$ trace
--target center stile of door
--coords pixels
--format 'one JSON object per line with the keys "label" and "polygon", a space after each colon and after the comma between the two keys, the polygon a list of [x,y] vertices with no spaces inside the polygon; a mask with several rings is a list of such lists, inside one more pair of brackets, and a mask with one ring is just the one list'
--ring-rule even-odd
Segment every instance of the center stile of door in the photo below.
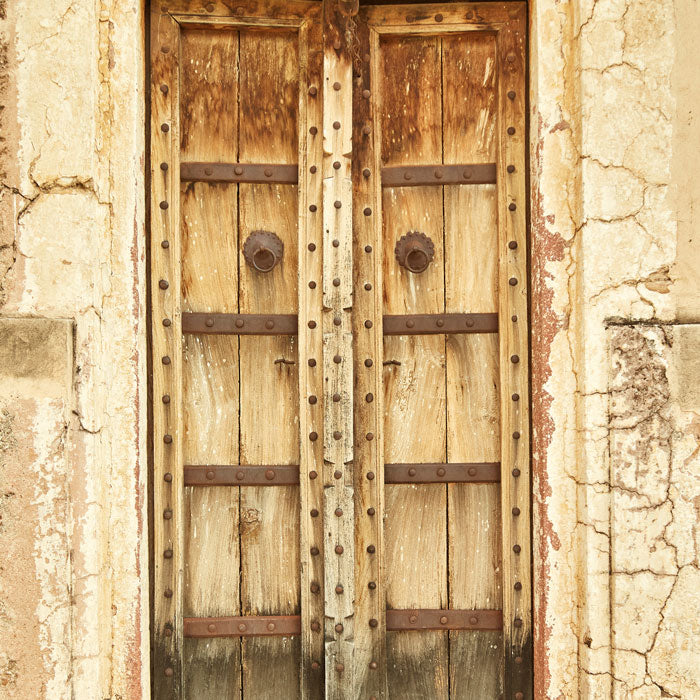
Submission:
{"label": "center stile of door", "polygon": [[152,164],[151,272],[153,299],[154,698],[531,699],[531,659],[527,291],[525,197],[525,3],[518,2],[356,6],[352,1],[163,0],[151,6]]}

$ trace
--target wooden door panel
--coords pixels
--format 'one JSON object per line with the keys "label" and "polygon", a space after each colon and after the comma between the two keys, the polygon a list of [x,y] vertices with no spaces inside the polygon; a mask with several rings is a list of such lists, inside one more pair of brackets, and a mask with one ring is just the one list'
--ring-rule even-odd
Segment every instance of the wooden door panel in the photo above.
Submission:
{"label": "wooden door panel", "polygon": [[[363,6],[341,0],[212,0],[162,0],[151,7],[151,254],[153,390],[154,698],[485,698],[531,699],[531,657],[526,227],[525,222],[525,4],[512,2]],[[408,240],[427,253],[428,268],[410,270],[403,257]],[[250,265],[250,241],[266,247],[260,259],[277,263],[267,273]]]}

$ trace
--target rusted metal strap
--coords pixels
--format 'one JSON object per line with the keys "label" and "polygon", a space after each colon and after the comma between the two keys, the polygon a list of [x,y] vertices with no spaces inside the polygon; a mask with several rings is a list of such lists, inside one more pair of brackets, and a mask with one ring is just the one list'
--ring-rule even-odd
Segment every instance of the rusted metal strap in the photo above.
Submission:
{"label": "rusted metal strap", "polygon": [[385,464],[385,484],[414,483],[457,483],[461,482],[484,483],[500,482],[500,463],[494,463],[458,463],[444,464],[440,463],[420,464]]}
{"label": "rusted metal strap", "polygon": [[297,316],[293,314],[213,314],[199,313],[182,313],[182,329],[184,333],[246,335],[297,335]]}
{"label": "rusted metal strap", "polygon": [[502,630],[502,610],[451,610],[429,609],[418,609],[416,610],[386,610],[386,630],[391,631],[420,630]]}
{"label": "rusted metal strap", "polygon": [[299,465],[260,465],[256,466],[242,465],[184,465],[184,483],[188,486],[212,486],[231,485],[254,486],[270,486],[293,485],[299,483]]}
{"label": "rusted metal strap", "polygon": [[195,638],[233,637],[252,636],[292,636],[299,635],[301,631],[301,619],[299,615],[290,615],[286,616],[243,616],[221,617],[184,617],[184,637]]}
{"label": "rusted metal strap", "polygon": [[382,167],[382,187],[401,187],[412,186],[466,184],[496,184],[496,163],[488,163],[486,164],[439,165],[407,166]]}
{"label": "rusted metal strap", "polygon": [[450,314],[424,314],[383,316],[383,335],[451,334],[468,333],[498,333],[498,313],[482,313],[466,314],[452,313]]}
{"label": "rusted metal strap", "polygon": [[297,184],[298,180],[298,167],[295,163],[291,165],[283,164],[239,164],[207,162],[182,162],[180,166],[180,181],[229,182]]}

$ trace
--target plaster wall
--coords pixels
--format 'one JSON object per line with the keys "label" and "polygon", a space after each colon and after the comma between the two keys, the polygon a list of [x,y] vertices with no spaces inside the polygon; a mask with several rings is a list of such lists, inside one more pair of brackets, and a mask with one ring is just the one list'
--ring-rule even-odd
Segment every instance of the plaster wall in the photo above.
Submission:
{"label": "plaster wall", "polygon": [[[531,0],[531,206],[534,514],[537,698],[700,698],[700,591],[698,514],[700,509],[700,286],[695,279],[700,260],[698,207],[700,172],[699,95],[695,76],[700,60],[700,4],[695,0]],[[0,698],[148,698],[148,601],[145,432],[146,400],[144,110],[144,12],[136,0],[0,0],[0,553]]]}

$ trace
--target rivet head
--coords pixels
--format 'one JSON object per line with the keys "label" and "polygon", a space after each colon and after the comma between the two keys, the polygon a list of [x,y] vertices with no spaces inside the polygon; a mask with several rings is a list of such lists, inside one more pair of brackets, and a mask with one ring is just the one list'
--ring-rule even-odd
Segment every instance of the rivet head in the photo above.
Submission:
{"label": "rivet head", "polygon": [[367,291],[371,291],[372,287],[371,283],[365,283],[364,288]]}
{"label": "rivet head", "polygon": [[316,518],[314,517],[318,517],[319,513],[318,509],[313,508],[310,512],[311,517]]}
{"label": "rivet head", "polygon": [[245,475],[243,471],[238,471],[236,474],[236,478],[238,481],[242,481],[245,477]]}
{"label": "rivet head", "polygon": [[515,516],[519,516],[521,512],[519,508],[517,506],[512,508],[512,514]]}
{"label": "rivet head", "polygon": [[273,173],[272,169],[268,168],[267,167],[264,171],[265,176],[267,177],[271,177]]}
{"label": "rivet head", "polygon": [[160,165],[160,169],[165,172],[166,171],[168,170],[168,163],[164,162],[163,161]]}
{"label": "rivet head", "polygon": [[342,361],[342,357],[339,355],[335,355],[333,358],[333,362],[337,364],[340,364]]}
{"label": "rivet head", "polygon": [[310,589],[312,593],[319,593],[320,591],[320,586],[317,582],[312,582],[310,585]]}
{"label": "rivet head", "polygon": [[267,624],[267,630],[270,631],[274,631],[276,627],[275,623],[271,622]]}
{"label": "rivet head", "polygon": [[509,211],[515,211],[517,207],[517,206],[515,203],[511,202],[508,207]]}
{"label": "rivet head", "polygon": [[159,205],[162,210],[167,210],[169,206],[168,202],[166,201],[161,201]]}
{"label": "rivet head", "polygon": [[336,81],[333,85],[333,89],[338,92],[341,88],[341,83]]}
{"label": "rivet head", "polygon": [[315,671],[319,670],[320,669],[320,665],[318,662],[314,661],[311,664],[311,669]]}
{"label": "rivet head", "polygon": [[513,546],[513,549],[514,553],[519,554],[521,551],[521,546],[517,544]]}
{"label": "rivet head", "polygon": [[266,329],[271,330],[274,326],[274,321],[270,320],[266,320],[265,325]]}
{"label": "rivet head", "polygon": [[165,509],[163,513],[163,517],[165,520],[169,520],[172,519],[172,514],[173,516],[172,510],[168,509]]}
{"label": "rivet head", "polygon": [[374,396],[372,393],[368,393],[365,398],[366,402],[370,403],[373,402],[374,398]]}
{"label": "rivet head", "polygon": [[212,470],[208,470],[206,473],[206,479],[211,481],[212,480],[215,478],[215,472]]}
{"label": "rivet head", "polygon": [[507,96],[510,100],[514,100],[516,96],[516,95],[515,91],[511,91],[513,90],[509,91],[508,90]]}
{"label": "rivet head", "polygon": [[165,240],[161,242],[161,247],[164,249],[168,249],[170,244],[169,245],[169,241]]}
{"label": "rivet head", "polygon": [[435,19],[436,22],[442,22],[443,20],[443,15],[441,14],[436,14],[434,19]]}
{"label": "rivet head", "polygon": [[468,470],[468,474],[473,477],[476,476],[477,471],[476,468],[472,467],[471,466]]}
{"label": "rivet head", "polygon": [[340,555],[343,553],[344,549],[341,545],[336,545],[335,548],[335,553],[339,555]]}
{"label": "rivet head", "polygon": [[508,126],[507,133],[510,135],[514,135],[516,130],[515,131],[515,127],[511,127],[513,126],[509,127]]}
{"label": "rivet head", "polygon": [[376,551],[376,547],[373,545],[369,545],[366,551],[371,554],[374,554]]}
{"label": "rivet head", "polygon": [[162,125],[161,123],[161,130],[165,133],[169,132],[170,128],[168,124],[167,123],[163,123]]}
{"label": "rivet head", "polygon": [[372,441],[374,438],[374,434],[370,432],[368,432],[365,437],[367,441]]}
{"label": "rivet head", "polygon": [[311,174],[315,174],[317,171],[317,167],[316,165],[312,165],[310,168],[310,172]]}
{"label": "rivet head", "polygon": [[340,209],[342,207],[342,203],[340,200],[336,200],[335,202],[334,200],[334,206],[336,209]]}
{"label": "rivet head", "polygon": [[521,435],[522,434],[518,431],[514,431],[512,435],[513,439],[520,439]]}
{"label": "rivet head", "polygon": [[313,405],[316,404],[318,399],[317,398],[315,395],[311,395],[308,399],[309,404]]}
{"label": "rivet head", "polygon": [[436,321],[436,325],[439,327],[443,327],[444,325],[444,321],[443,319],[439,319]]}
{"label": "rivet head", "polygon": [[340,161],[334,161],[333,164],[333,168],[337,170],[340,169],[341,165]]}
{"label": "rivet head", "polygon": [[376,588],[376,582],[372,581],[371,580],[368,584],[368,588],[371,590],[375,590]]}
{"label": "rivet head", "polygon": [[312,556],[316,556],[319,554],[319,550],[316,546],[310,548],[310,553]]}
{"label": "rivet head", "polygon": [[365,135],[369,135],[371,133],[371,129],[369,125],[365,125],[362,129],[362,133]]}
{"label": "rivet head", "polygon": [[333,281],[333,286],[338,287],[340,286],[341,282],[342,281],[338,278],[334,278]]}
{"label": "rivet head", "polygon": [[443,177],[443,173],[441,169],[436,169],[434,172],[434,177],[437,179],[442,179]]}
{"label": "rivet head", "polygon": [[172,474],[168,472],[164,474],[164,481],[169,483],[172,482]]}
{"label": "rivet head", "polygon": [[341,396],[339,393],[335,393],[332,397],[333,402],[338,402],[341,400]]}
{"label": "rivet head", "polygon": [[362,93],[363,97],[366,99],[368,99],[371,95],[371,93],[369,89],[364,89]]}
{"label": "rivet head", "polygon": [[211,176],[213,171],[211,167],[206,167],[204,171],[206,176]]}
{"label": "rivet head", "polygon": [[168,289],[169,285],[169,284],[166,280],[162,279],[159,281],[159,285],[160,289],[164,290]]}
{"label": "rivet head", "polygon": [[210,328],[214,326],[214,320],[210,318],[207,318],[205,321],[205,325]]}
{"label": "rivet head", "polygon": [[443,468],[439,468],[437,471],[437,475],[440,477],[444,477],[446,472],[447,471]]}
{"label": "rivet head", "polygon": [[164,670],[164,675],[167,677],[172,677],[174,673],[174,672],[173,668],[169,667],[166,667]]}
{"label": "rivet head", "polygon": [[515,172],[515,166],[511,164],[507,166],[507,172],[513,174],[511,173]]}
{"label": "rivet head", "polygon": [[367,479],[370,481],[374,480],[375,476],[374,472],[371,471],[367,473]]}
{"label": "rivet head", "polygon": [[243,174],[243,167],[239,165],[237,166],[235,166],[234,170],[235,174],[240,176],[241,175]]}
{"label": "rivet head", "polygon": [[212,623],[211,622],[208,626],[208,631],[211,633],[215,632],[216,628],[216,625]]}
{"label": "rivet head", "polygon": [[169,356],[164,356],[162,359],[162,364],[167,365],[171,364],[171,360]]}
{"label": "rivet head", "polygon": [[516,467],[512,471],[512,475],[515,477],[519,477],[521,473],[520,469]]}
{"label": "rivet head", "polygon": [[245,632],[247,629],[247,625],[244,623],[239,623],[238,628],[239,632]]}
{"label": "rivet head", "polygon": [[372,209],[369,207],[365,207],[367,208],[364,208],[363,212],[365,216],[370,216],[372,213]]}
{"label": "rivet head", "polygon": [[412,176],[410,172],[408,171],[407,170],[404,174],[404,179],[408,181],[412,179]]}
{"label": "rivet head", "polygon": [[472,172],[469,170],[464,170],[463,173],[463,178],[466,180],[470,180],[472,177]]}
{"label": "rivet head", "polygon": [[441,616],[440,619],[440,623],[444,625],[447,624],[448,620],[449,619],[445,616]]}
{"label": "rivet head", "polygon": [[512,63],[515,61],[516,57],[514,53],[509,53],[506,57],[506,61],[510,63]]}
{"label": "rivet head", "polygon": [[313,621],[310,626],[312,631],[319,631],[320,629],[320,625],[318,622],[314,621]]}
{"label": "rivet head", "polygon": [[508,245],[509,249],[513,250],[517,249],[518,245],[516,241],[509,241]]}
{"label": "rivet head", "polygon": [[373,366],[373,360],[369,358],[364,361],[364,363],[365,367],[369,367],[368,368]]}
{"label": "rivet head", "polygon": [[369,668],[373,670],[376,670],[378,667],[378,665],[376,661],[371,661],[369,664]]}
{"label": "rivet head", "polygon": [[520,656],[516,656],[514,660],[515,660],[515,663],[520,664],[523,662],[523,658]]}
{"label": "rivet head", "polygon": [[338,623],[339,624],[336,624],[334,628],[337,633],[341,633],[342,632],[344,628],[342,624]]}
{"label": "rivet head", "polygon": [[171,559],[173,556],[173,551],[172,549],[168,549],[164,551],[163,555],[165,559]]}
{"label": "rivet head", "polygon": [[334,473],[334,477],[335,479],[339,479],[342,477],[342,473],[340,470],[336,470]]}
{"label": "rivet head", "polygon": [[510,278],[509,281],[509,285],[512,286],[516,286],[518,282],[516,278]]}
{"label": "rivet head", "polygon": [[315,359],[312,358],[308,360],[308,366],[311,367],[315,367],[316,365],[317,364]]}
{"label": "rivet head", "polygon": [[466,326],[471,328],[472,327],[475,325],[475,322],[473,318],[472,317],[468,317],[466,320]]}
{"label": "rivet head", "polygon": [[172,589],[168,589],[170,588],[164,590],[164,597],[168,598],[172,598],[173,594],[173,593]]}
{"label": "rivet head", "polygon": [[335,248],[339,247],[340,243],[341,242],[337,239],[333,239],[332,244]]}
{"label": "rivet head", "polygon": [[367,514],[370,516],[374,516],[376,512],[376,509],[373,507],[371,507],[367,509]]}
{"label": "rivet head", "polygon": [[[314,470],[313,470],[309,472],[309,478],[312,480],[316,479],[318,475],[316,471]],[[313,432],[312,435],[316,435],[316,437],[312,438],[312,441],[315,441],[317,439],[317,435]]]}
{"label": "rivet head", "polygon": [[517,582],[514,584],[514,588],[516,591],[520,591],[522,588],[522,584],[521,582]]}
{"label": "rivet head", "polygon": [[511,317],[511,321],[513,322],[517,322],[518,318],[517,315],[512,315]]}
{"label": "rivet head", "polygon": [[316,126],[312,126],[311,128],[310,126],[309,132],[312,136],[317,134],[318,132],[318,130]]}
{"label": "rivet head", "polygon": [[367,320],[364,322],[364,326],[369,329],[373,327],[373,324],[371,320]]}
{"label": "rivet head", "polygon": [[371,174],[371,173],[370,169],[366,168],[364,169],[363,169],[362,173],[365,178],[369,178]]}
{"label": "rivet head", "polygon": [[163,438],[164,443],[167,444],[171,444],[172,442],[172,436],[169,434],[165,434]]}
{"label": "rivet head", "polygon": [[518,618],[515,618],[514,621],[514,626],[520,628],[518,627],[522,627],[522,619]]}
{"label": "rivet head", "polygon": [[366,253],[371,253],[372,251],[372,246],[370,245],[366,245],[364,249]]}
{"label": "rivet head", "polygon": [[378,625],[378,620],[377,620],[373,618],[369,620],[369,626],[372,628],[376,628]]}
{"label": "rivet head", "polygon": [[171,637],[173,633],[173,629],[170,625],[166,625],[166,626],[163,631],[164,636],[169,637]]}
{"label": "rivet head", "polygon": [[342,585],[337,585],[335,588],[336,595],[337,594],[342,594],[344,591],[344,589]]}
{"label": "rivet head", "polygon": [[318,89],[315,85],[311,85],[308,90],[308,94],[312,96],[316,96],[318,93]]}
{"label": "rivet head", "polygon": [[471,625],[476,625],[478,622],[478,618],[475,616],[471,616],[473,617],[470,617],[469,621]]}
{"label": "rivet head", "polygon": [[275,471],[273,470],[266,470],[265,475],[266,479],[270,481],[275,479]]}
{"label": "rivet head", "polygon": [[313,329],[315,329],[317,324],[316,323],[316,322],[312,320],[308,322],[308,328]]}
{"label": "rivet head", "polygon": [[406,327],[408,328],[412,328],[415,326],[415,322],[412,320],[410,319],[406,321]]}
{"label": "rivet head", "polygon": [[335,669],[338,673],[342,673],[344,670],[344,665],[341,663],[336,663],[335,665]]}
{"label": "rivet head", "polygon": [[524,696],[523,692],[519,691],[517,692],[516,692],[514,696],[515,700],[524,700]]}
{"label": "rivet head", "polygon": [[335,121],[334,123],[333,121],[333,127],[335,130],[339,130],[341,126],[341,125],[339,121]]}
{"label": "rivet head", "polygon": [[416,623],[418,619],[416,615],[410,615],[409,620],[411,624],[415,624]]}
{"label": "rivet head", "polygon": [[511,399],[515,402],[519,401],[520,397],[519,394],[515,393],[513,393]]}
{"label": "rivet head", "polygon": [[163,83],[160,87],[162,94],[167,95],[169,90],[168,86],[164,84]]}
{"label": "rivet head", "polygon": [[409,476],[415,476],[416,474],[416,469],[414,468],[410,468],[408,471]]}
{"label": "rivet head", "polygon": [[206,10],[209,12],[213,12],[215,8],[213,3],[209,3],[208,5],[207,3]]}
{"label": "rivet head", "polygon": [[333,436],[335,440],[337,440],[341,439],[342,435],[343,434],[339,431],[334,431]]}
{"label": "rivet head", "polygon": [[236,327],[238,328],[242,328],[244,325],[244,320],[239,318],[240,319],[236,319],[235,324]]}

